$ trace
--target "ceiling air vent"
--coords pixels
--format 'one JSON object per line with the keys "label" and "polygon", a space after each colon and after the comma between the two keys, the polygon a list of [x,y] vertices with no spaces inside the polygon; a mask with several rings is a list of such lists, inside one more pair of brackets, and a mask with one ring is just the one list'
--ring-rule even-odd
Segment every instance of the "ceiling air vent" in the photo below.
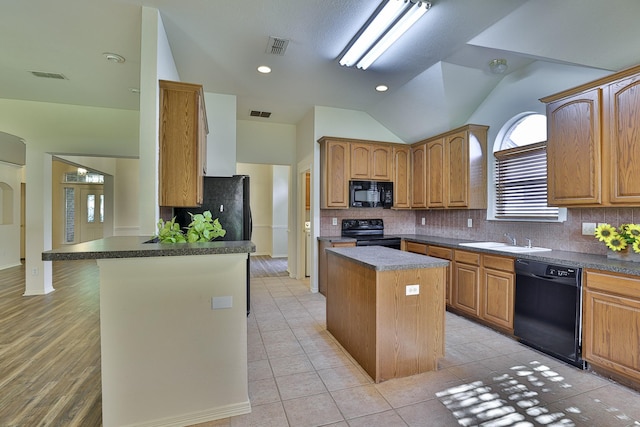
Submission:
{"label": "ceiling air vent", "polygon": [[250,116],[255,117],[269,118],[271,114],[271,112],[252,110],[250,112]]}
{"label": "ceiling air vent", "polygon": [[280,56],[284,55],[286,50],[289,43],[289,40],[271,36],[270,35],[267,47],[266,52],[267,53],[275,55],[280,55]]}
{"label": "ceiling air vent", "polygon": [[59,73],[48,72],[36,71],[30,71],[30,73],[37,77],[55,79],[68,80],[63,74]]}

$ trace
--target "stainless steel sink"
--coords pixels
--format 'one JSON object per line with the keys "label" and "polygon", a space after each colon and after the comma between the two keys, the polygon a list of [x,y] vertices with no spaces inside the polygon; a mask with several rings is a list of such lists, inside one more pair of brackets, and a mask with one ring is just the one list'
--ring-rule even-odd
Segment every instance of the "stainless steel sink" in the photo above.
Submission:
{"label": "stainless steel sink", "polygon": [[505,243],[499,242],[493,242],[489,241],[487,242],[477,242],[459,243],[459,246],[464,246],[474,248],[478,248],[513,253],[526,253],[539,252],[549,251],[553,250],[549,248],[537,247],[532,247],[512,246]]}

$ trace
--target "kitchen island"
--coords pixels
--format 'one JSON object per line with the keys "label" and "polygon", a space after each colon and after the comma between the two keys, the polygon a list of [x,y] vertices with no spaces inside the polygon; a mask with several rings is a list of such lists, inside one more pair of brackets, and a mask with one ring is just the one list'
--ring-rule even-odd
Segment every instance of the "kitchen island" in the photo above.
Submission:
{"label": "kitchen island", "polygon": [[190,425],[251,412],[248,394],[246,298],[247,259],[256,246],[249,241],[176,244],[145,243],[149,237],[112,237],[44,252],[41,258],[45,261],[67,261],[81,259],[96,259],[100,273],[100,317],[103,426],[175,426]]}
{"label": "kitchen island", "polygon": [[449,261],[378,246],[335,248],[326,249],[328,257],[328,291],[326,305],[327,329],[373,379],[377,383],[393,378],[403,377],[437,369],[437,360],[444,355],[445,311],[445,275]]}

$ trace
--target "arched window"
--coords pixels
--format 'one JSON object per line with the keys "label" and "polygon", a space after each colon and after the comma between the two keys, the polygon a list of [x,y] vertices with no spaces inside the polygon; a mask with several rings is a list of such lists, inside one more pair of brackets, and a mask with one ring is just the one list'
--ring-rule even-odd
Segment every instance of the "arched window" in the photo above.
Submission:
{"label": "arched window", "polygon": [[556,207],[547,207],[547,173],[546,150],[546,116],[536,113],[522,113],[511,119],[502,129],[494,146],[495,166],[494,172],[495,194],[493,212],[494,219],[540,221],[559,221],[564,214]]}

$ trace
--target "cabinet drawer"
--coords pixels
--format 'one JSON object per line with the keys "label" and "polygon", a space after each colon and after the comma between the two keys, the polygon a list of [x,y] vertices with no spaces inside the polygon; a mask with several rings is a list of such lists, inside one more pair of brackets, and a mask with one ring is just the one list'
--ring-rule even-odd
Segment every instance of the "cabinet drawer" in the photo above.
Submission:
{"label": "cabinet drawer", "polygon": [[480,266],[480,254],[478,253],[466,252],[468,251],[455,250],[455,261],[473,265]]}
{"label": "cabinet drawer", "polygon": [[495,256],[489,255],[483,255],[483,264],[485,268],[489,268],[497,270],[501,270],[507,272],[514,273],[514,259],[506,257]]}
{"label": "cabinet drawer", "polygon": [[451,260],[453,259],[452,254],[452,249],[440,247],[429,246],[427,250],[427,255],[443,259]]}
{"label": "cabinet drawer", "polygon": [[331,245],[331,247],[335,248],[344,247],[355,247],[357,243],[353,242],[332,242]]}
{"label": "cabinet drawer", "polygon": [[406,242],[406,251],[421,254],[427,255],[427,245],[422,243],[410,242]]}
{"label": "cabinet drawer", "polygon": [[608,273],[590,270],[585,270],[585,281],[584,286],[590,290],[597,290],[628,297],[640,299],[640,279],[622,275],[617,275],[613,273]]}

